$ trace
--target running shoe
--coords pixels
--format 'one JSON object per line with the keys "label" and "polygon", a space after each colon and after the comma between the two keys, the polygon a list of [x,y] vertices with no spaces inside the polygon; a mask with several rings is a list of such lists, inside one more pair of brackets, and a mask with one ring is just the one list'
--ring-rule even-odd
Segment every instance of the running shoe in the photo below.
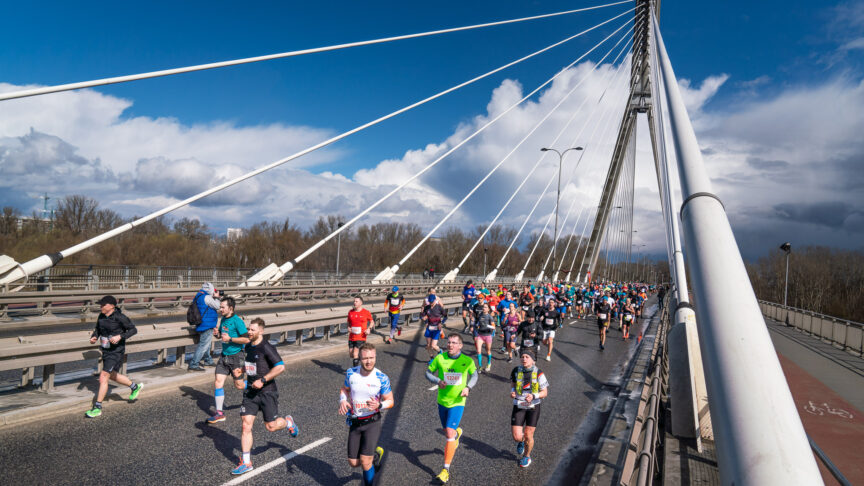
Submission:
{"label": "running shoe", "polygon": [[524,441],[521,441],[517,443],[517,445],[516,450],[518,455],[522,455],[524,453],[525,445]]}
{"label": "running shoe", "polygon": [[188,367],[188,371],[202,372],[206,371],[204,368],[198,365],[189,365]]}
{"label": "running shoe", "polygon": [[128,400],[131,402],[136,400],[139,394],[143,387],[143,383],[138,383],[135,388],[130,394]]}
{"label": "running shoe", "polygon": [[385,340],[385,343],[388,344],[392,344],[392,342],[390,338],[389,338]]}
{"label": "running shoe", "polygon": [[459,427],[455,430],[457,431],[456,446],[458,448],[461,437],[463,433],[463,429],[460,427]]}
{"label": "running shoe", "polygon": [[507,351],[506,348],[507,347],[502,346],[499,351],[503,353],[505,353]]}
{"label": "running shoe", "polygon": [[526,456],[525,456],[520,459],[518,466],[524,468],[530,466],[531,462],[532,462],[530,457]]}
{"label": "running shoe", "polygon": [[401,336],[402,330],[402,326],[398,326],[397,329],[397,336]]}
{"label": "running shoe", "polygon": [[373,464],[376,469],[379,467],[384,454],[384,450],[381,446],[375,448],[375,454],[373,460]]}
{"label": "running shoe", "polygon": [[545,361],[551,361],[551,356],[549,355],[547,355],[545,359],[547,360]]}
{"label": "running shoe", "polygon": [[512,363],[512,357],[508,357],[507,362],[508,363]]}
{"label": "running shoe", "polygon": [[203,362],[203,365],[208,367],[212,367],[216,366],[216,365],[215,361],[211,360],[209,361],[207,361]]}
{"label": "running shoe", "polygon": [[605,346],[602,344],[600,344],[600,349],[603,350],[605,349]]}
{"label": "running shoe", "polygon": [[241,461],[237,467],[231,471],[231,474],[236,475],[240,475],[250,471],[254,468],[251,463],[245,463]]}
{"label": "running shoe", "polygon": [[208,418],[206,421],[209,424],[214,424],[216,423],[225,421],[226,419],[224,412],[220,411],[216,411],[216,413]]}
{"label": "running shoe", "polygon": [[297,437],[299,434],[299,427],[294,421],[292,415],[288,415],[285,417],[286,423],[287,421],[286,429],[292,437]]}
{"label": "running shoe", "polygon": [[85,412],[85,416],[88,418],[95,418],[101,416],[102,412],[102,408],[95,407]]}
{"label": "running shoe", "polygon": [[491,361],[490,364],[489,362],[485,368],[485,370],[487,373],[491,371]]}
{"label": "running shoe", "polygon": [[435,478],[443,484],[446,484],[449,480],[449,472],[445,467]]}

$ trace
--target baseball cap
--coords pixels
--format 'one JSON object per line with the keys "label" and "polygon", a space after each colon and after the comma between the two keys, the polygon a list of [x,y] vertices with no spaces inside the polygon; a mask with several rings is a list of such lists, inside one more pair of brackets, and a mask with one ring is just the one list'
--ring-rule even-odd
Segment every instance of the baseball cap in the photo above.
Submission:
{"label": "baseball cap", "polygon": [[397,292],[399,290],[398,286],[393,286],[392,289],[393,292]]}

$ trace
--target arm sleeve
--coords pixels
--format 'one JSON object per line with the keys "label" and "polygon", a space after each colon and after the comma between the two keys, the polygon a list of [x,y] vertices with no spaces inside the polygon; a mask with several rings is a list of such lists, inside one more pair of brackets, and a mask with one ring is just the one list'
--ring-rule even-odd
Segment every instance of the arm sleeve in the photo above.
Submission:
{"label": "arm sleeve", "polygon": [[475,371],[470,374],[467,381],[466,385],[469,389],[473,389],[473,388],[477,383],[478,379],[478,375],[476,372],[476,368]]}
{"label": "arm sleeve", "polygon": [[441,381],[437,374],[427,369],[425,373],[426,379],[432,383],[437,384]]}
{"label": "arm sleeve", "polygon": [[378,376],[381,386],[379,394],[384,395],[392,392],[391,384],[389,378],[386,374],[379,372],[379,376]]}
{"label": "arm sleeve", "polygon": [[137,329],[128,317],[122,314],[119,318],[124,331],[121,335],[122,339],[127,340],[133,336],[137,333]]}

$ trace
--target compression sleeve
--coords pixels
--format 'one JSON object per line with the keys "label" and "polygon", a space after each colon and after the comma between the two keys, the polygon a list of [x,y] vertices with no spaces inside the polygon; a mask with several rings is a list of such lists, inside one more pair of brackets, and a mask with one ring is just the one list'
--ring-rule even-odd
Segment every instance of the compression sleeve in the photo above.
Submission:
{"label": "compression sleeve", "polygon": [[426,378],[432,383],[437,384],[441,381],[438,375],[435,373],[427,369],[425,373]]}
{"label": "compression sleeve", "polygon": [[470,374],[467,382],[466,385],[469,389],[473,389],[473,388],[477,383],[479,374],[475,372]]}

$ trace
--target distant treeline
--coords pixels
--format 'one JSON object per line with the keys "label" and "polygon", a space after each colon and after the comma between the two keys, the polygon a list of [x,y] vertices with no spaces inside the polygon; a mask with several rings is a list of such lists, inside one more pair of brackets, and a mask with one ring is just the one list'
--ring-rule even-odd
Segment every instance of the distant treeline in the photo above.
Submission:
{"label": "distant treeline", "polygon": [[[161,217],[70,257],[63,263],[183,266],[262,267],[272,263],[281,264],[294,258],[337,228],[345,218],[327,215],[303,230],[287,218],[280,222],[259,222],[245,228],[242,237],[228,239],[223,235],[217,236],[203,223],[185,218],[177,220]],[[19,262],[66,248],[129,221],[110,209],[100,208],[98,202],[85,196],[74,195],[60,199],[52,220],[42,220],[38,212],[26,218],[15,208],[5,207],[0,218],[0,253],[10,255]],[[425,234],[424,229],[411,222],[386,222],[352,226],[341,234],[339,266],[341,273],[360,272],[377,272],[398,262]],[[400,269],[399,273],[420,273],[431,268],[440,277],[458,264],[483,231],[483,226],[469,231],[452,228],[425,243]],[[477,275],[483,273],[485,253],[487,272],[493,270],[517,232],[514,228],[496,226],[492,228],[461,269],[460,274]],[[334,238],[299,264],[297,270],[332,271],[336,268],[337,238]],[[503,275],[513,275],[519,272],[538,237],[537,233],[521,236],[498,272]],[[544,234],[526,272],[526,278],[536,278],[552,247],[552,239]],[[564,271],[570,267],[579,238],[574,236],[565,259]],[[559,241],[558,262],[568,239],[563,236]],[[573,268],[578,269],[584,250],[584,243]],[[546,275],[552,274],[550,262]]]}
{"label": "distant treeline", "polygon": [[[837,250],[824,247],[811,246],[793,250],[790,256],[789,265],[788,305],[858,322],[864,322],[864,255],[861,251]],[[751,281],[757,296],[761,299],[783,304],[786,269],[786,255],[782,252],[778,251],[747,266]]]}

